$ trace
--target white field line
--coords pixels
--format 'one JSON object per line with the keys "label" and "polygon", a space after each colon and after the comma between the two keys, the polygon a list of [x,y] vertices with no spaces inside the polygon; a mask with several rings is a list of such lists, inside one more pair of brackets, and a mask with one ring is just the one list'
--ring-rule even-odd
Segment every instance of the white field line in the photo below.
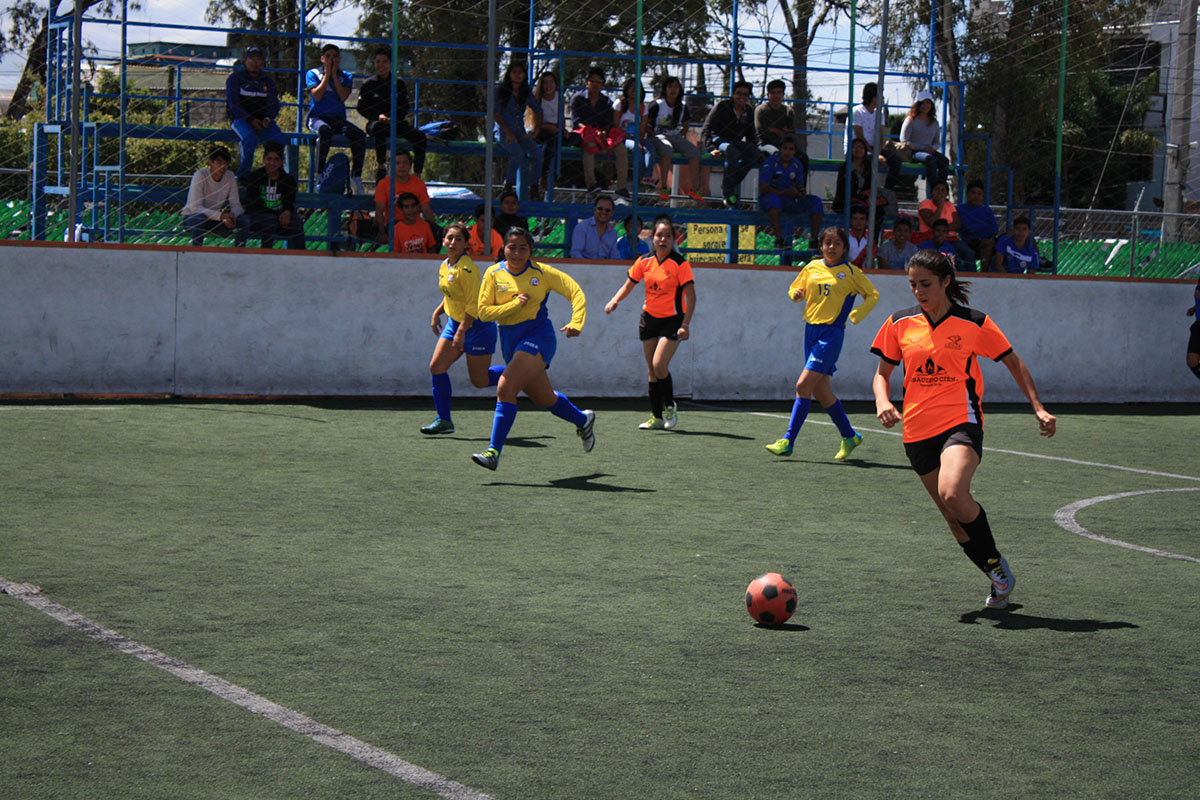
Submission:
{"label": "white field line", "polygon": [[328,726],[179,660],[132,640],[40,595],[40,589],[30,584],[18,584],[0,577],[0,593],[11,595],[51,617],[97,641],[161,669],[187,682],[202,688],[229,702],[375,768],[450,800],[495,800],[489,796],[406,761],[395,755]]}
{"label": "white field line", "polygon": [[1101,542],[1162,557],[1200,563],[1200,558],[1193,557],[1133,544],[1093,533],[1082,526],[1076,521],[1075,516],[1080,509],[1106,501],[1148,494],[1200,491],[1200,487],[1188,487],[1184,488],[1157,489],[1123,492],[1081,500],[1058,509],[1054,515],[1054,521],[1061,527],[1070,532]]}
{"label": "white field line", "polygon": [[112,411],[119,410],[123,406],[48,406],[32,405],[28,406],[16,405],[0,405],[0,412],[9,411]]}

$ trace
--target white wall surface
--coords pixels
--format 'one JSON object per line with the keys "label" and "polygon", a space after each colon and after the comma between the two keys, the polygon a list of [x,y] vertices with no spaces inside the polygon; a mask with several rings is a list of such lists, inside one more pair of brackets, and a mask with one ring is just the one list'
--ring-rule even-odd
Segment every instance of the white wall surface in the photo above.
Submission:
{"label": "white wall surface", "polygon": [[[186,395],[426,395],[429,391],[428,361],[436,340],[428,322],[438,300],[435,259],[287,254],[0,243],[0,393],[156,393]],[[1193,283],[970,276],[973,283],[971,304],[991,314],[1029,365],[1046,402],[1149,402],[1197,400],[1200,386],[1183,364]],[[803,324],[799,307],[785,293],[797,269],[697,267],[697,304],[692,340],[682,345],[673,363],[676,392],[699,399],[789,399],[803,359]],[[560,340],[550,376],[558,389],[577,396],[642,396],[646,389],[646,370],[636,332],[641,300],[636,292],[609,316],[602,307],[623,282],[626,265],[557,262],[582,284],[590,304],[583,337]],[[872,273],[883,299],[863,324],[849,327],[833,389],[844,399],[868,399],[876,359],[866,351],[888,313],[914,304],[903,273]],[[1004,367],[985,362],[988,401],[1022,400]],[[489,396],[492,392],[471,388],[461,364],[450,370],[457,395]],[[571,317],[568,302],[555,294],[550,301],[550,318],[560,327]]]}

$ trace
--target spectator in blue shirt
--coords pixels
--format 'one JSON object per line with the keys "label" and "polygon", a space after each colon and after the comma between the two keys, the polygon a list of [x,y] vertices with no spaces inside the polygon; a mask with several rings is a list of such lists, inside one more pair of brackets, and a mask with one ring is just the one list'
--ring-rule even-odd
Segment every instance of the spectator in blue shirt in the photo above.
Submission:
{"label": "spectator in blue shirt", "polygon": [[[622,261],[632,261],[642,256],[650,254],[650,245],[640,234],[642,227],[640,219],[631,215],[622,222],[626,233],[617,240],[618,256]],[[630,242],[636,243],[636,253]]]}
{"label": "spectator in blue shirt", "polygon": [[960,240],[971,250],[970,254],[963,253],[967,258],[978,259],[985,270],[992,261],[992,257],[995,250],[998,227],[994,212],[985,202],[984,184],[976,179],[967,184],[966,193],[967,203],[956,206],[963,226],[959,233]]}
{"label": "spectator in blue shirt", "polygon": [[1040,267],[1039,255],[1033,240],[1030,221],[1025,217],[1014,219],[1012,233],[999,237],[993,262],[993,271],[1013,273],[1036,273]]}
{"label": "spectator in blue shirt", "polygon": [[931,226],[931,238],[925,240],[918,245],[918,250],[924,250],[929,249],[936,250],[949,256],[957,269],[960,269],[961,260],[953,242],[948,241],[949,229],[949,223],[944,219],[938,218]]}
{"label": "spectator in blue shirt", "polygon": [[806,214],[810,222],[811,240],[818,237],[823,215],[822,200],[817,195],[806,194],[806,171],[804,165],[797,156],[797,146],[791,135],[781,138],[777,152],[768,156],[760,168],[759,208],[767,213],[773,229],[777,249],[790,246],[790,242],[786,241],[780,223],[781,213],[794,214]]}
{"label": "spectator in blue shirt", "polygon": [[239,139],[239,162],[236,179],[242,181],[251,170],[256,146],[269,140],[286,145],[286,138],[275,121],[280,107],[276,84],[263,70],[265,61],[261,47],[251,46],[245,50],[243,57],[243,69],[231,73],[226,82],[226,98],[231,120],[231,127]]}
{"label": "spectator in blue shirt", "polygon": [[356,193],[364,193],[361,177],[365,157],[366,139],[364,132],[347,120],[345,101],[353,90],[353,79],[349,72],[340,69],[340,49],[335,44],[326,44],[321,51],[321,65],[306,72],[305,83],[311,99],[308,115],[308,127],[318,135],[318,148],[317,169],[319,173],[324,170],[332,139],[335,134],[344,134],[349,141],[351,152],[351,183]]}
{"label": "spectator in blue shirt", "polygon": [[917,247],[911,243],[912,224],[908,216],[899,216],[894,223],[892,231],[892,238],[881,243],[876,252],[876,266],[881,269],[893,269],[902,270],[906,269],[908,261],[917,253]]}
{"label": "spectator in blue shirt", "polygon": [[600,196],[595,201],[593,218],[580,221],[573,230],[570,254],[570,258],[595,260],[604,259],[618,259],[620,255],[617,245],[618,235],[616,227],[611,222],[615,207],[614,203],[608,196]]}
{"label": "spectator in blue shirt", "polygon": [[[510,63],[501,82],[496,89],[494,117],[494,134],[496,142],[501,145],[510,157],[505,180],[506,189],[516,187],[518,172],[522,174],[521,191],[526,200],[531,187],[535,186],[542,173],[544,149],[534,138],[539,132],[542,116],[542,109],[527,80],[527,71],[524,64],[516,61]],[[533,112],[535,129],[531,137],[526,131],[524,121],[526,107]]]}

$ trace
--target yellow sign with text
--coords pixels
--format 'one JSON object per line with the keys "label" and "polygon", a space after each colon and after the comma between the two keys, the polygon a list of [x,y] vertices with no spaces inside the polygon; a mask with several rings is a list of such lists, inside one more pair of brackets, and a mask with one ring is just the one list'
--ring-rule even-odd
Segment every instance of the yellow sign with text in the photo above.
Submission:
{"label": "yellow sign with text", "polygon": [[[731,226],[736,228],[736,248],[741,252],[736,259],[731,259],[728,250],[729,246],[730,226],[725,224],[689,223],[687,227],[687,247],[690,261],[704,263],[727,263],[731,260],[746,263],[754,263],[753,252],[756,246],[756,226]],[[699,249],[717,251],[721,252],[694,252]]]}

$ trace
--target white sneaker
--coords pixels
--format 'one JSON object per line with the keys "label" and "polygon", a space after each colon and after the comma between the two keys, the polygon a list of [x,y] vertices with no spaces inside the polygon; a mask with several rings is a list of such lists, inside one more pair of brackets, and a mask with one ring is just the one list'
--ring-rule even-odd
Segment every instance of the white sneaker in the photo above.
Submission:
{"label": "white sneaker", "polygon": [[673,404],[664,408],[663,420],[665,429],[673,429],[678,424],[678,413],[676,404]]}
{"label": "white sneaker", "polygon": [[359,195],[367,194],[361,177],[350,177],[350,185],[352,194]]}
{"label": "white sneaker", "polygon": [[577,434],[581,439],[584,452],[591,452],[594,446],[595,439],[593,431],[594,431],[595,414],[593,410],[584,410],[585,422],[583,426],[577,427]]}
{"label": "white sneaker", "polygon": [[992,583],[992,591],[990,596],[999,599],[1004,599],[1008,597],[1015,587],[1015,578],[1005,558],[1001,557],[1000,559],[989,559],[985,571]]}

